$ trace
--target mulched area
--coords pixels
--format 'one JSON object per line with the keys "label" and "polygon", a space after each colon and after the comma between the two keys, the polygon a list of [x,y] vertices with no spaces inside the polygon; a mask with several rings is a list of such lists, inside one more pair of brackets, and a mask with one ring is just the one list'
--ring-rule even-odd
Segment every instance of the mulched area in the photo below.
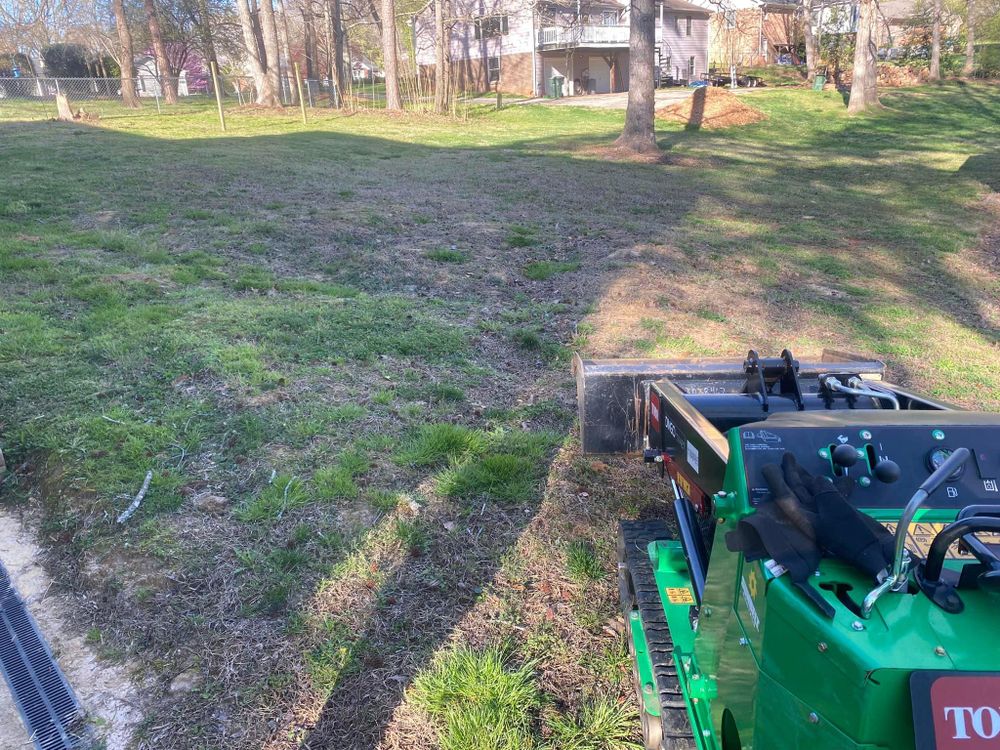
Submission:
{"label": "mulched area", "polygon": [[739,97],[719,88],[705,87],[696,90],[693,96],[681,102],[662,108],[655,113],[658,117],[680,121],[691,129],[717,129],[752,124],[766,119],[766,115],[757,109],[747,104]]}

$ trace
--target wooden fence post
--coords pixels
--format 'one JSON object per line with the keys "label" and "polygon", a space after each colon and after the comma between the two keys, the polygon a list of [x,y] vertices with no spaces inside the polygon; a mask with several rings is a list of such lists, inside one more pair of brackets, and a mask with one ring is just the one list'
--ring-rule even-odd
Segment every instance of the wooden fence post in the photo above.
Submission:
{"label": "wooden fence post", "polygon": [[293,62],[294,71],[301,111],[303,124],[307,124],[306,105],[305,100],[303,96],[302,81],[299,70],[298,62]]}
{"label": "wooden fence post", "polygon": [[217,103],[219,118],[222,132],[226,132],[226,125],[224,113],[216,63],[213,60],[210,64]]}

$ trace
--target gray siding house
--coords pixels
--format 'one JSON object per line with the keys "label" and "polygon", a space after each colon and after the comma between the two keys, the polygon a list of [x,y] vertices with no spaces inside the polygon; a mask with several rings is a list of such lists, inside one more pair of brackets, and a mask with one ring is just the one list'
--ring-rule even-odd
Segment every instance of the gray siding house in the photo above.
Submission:
{"label": "gray siding house", "polygon": [[[474,91],[498,90],[535,96],[574,96],[625,91],[628,87],[629,43],[629,0],[595,0],[572,2],[553,0],[453,0],[452,13],[457,20],[448,29],[451,74],[460,90]],[[685,0],[663,0],[655,5],[657,14],[655,62],[661,83],[685,83],[707,75],[710,11]],[[432,10],[423,12],[413,21],[417,61],[424,76],[433,77],[435,40]]]}

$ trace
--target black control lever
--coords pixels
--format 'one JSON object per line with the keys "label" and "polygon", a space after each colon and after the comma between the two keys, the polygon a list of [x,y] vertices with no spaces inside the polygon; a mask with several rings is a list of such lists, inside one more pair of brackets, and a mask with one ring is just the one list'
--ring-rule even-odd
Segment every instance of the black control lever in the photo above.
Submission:
{"label": "black control lever", "polygon": [[884,483],[892,483],[898,481],[901,476],[901,470],[898,464],[888,459],[884,459],[876,463],[873,469],[873,473],[878,480]]}
{"label": "black control lever", "polygon": [[833,450],[831,456],[834,464],[841,467],[848,468],[856,464],[859,459],[859,455],[857,449],[853,446],[849,444],[839,444]]}

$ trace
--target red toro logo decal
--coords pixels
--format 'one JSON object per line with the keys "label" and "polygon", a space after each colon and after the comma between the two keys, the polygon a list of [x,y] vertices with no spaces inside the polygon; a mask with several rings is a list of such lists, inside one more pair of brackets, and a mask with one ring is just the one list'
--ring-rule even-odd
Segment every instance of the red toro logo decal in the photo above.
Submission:
{"label": "red toro logo decal", "polygon": [[659,431],[660,414],[659,409],[659,399],[656,393],[652,392],[650,394],[650,408],[652,421],[656,427]]}
{"label": "red toro logo decal", "polygon": [[997,750],[1000,746],[1000,674],[947,672],[915,672],[911,677],[911,689],[917,750]]}

